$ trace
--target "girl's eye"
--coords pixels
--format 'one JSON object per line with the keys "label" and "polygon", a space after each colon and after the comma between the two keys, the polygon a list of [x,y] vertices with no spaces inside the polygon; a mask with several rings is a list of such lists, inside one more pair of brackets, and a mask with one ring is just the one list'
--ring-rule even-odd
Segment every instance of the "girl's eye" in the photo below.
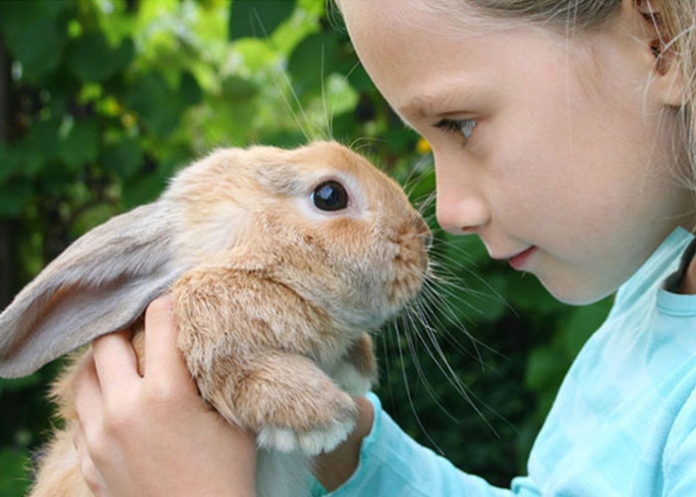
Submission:
{"label": "girl's eye", "polygon": [[457,120],[445,118],[434,125],[437,128],[449,132],[461,134],[465,141],[469,139],[471,136],[478,121],[471,119],[467,119]]}
{"label": "girl's eye", "polygon": [[323,211],[335,211],[347,208],[349,201],[348,194],[343,186],[339,182],[330,180],[320,184],[315,189],[312,194],[312,201],[317,208]]}

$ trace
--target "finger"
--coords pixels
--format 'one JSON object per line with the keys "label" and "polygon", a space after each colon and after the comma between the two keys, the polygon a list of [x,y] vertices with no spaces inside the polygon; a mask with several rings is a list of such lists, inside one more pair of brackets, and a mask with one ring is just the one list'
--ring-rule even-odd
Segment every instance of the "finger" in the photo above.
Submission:
{"label": "finger", "polygon": [[112,388],[117,391],[127,391],[135,382],[140,380],[137,368],[137,358],[131,342],[131,330],[124,330],[99,337],[93,341],[91,347],[99,383],[104,394],[108,395]]}
{"label": "finger", "polygon": [[77,453],[79,467],[83,478],[94,495],[98,496],[103,494],[102,489],[102,478],[100,473],[89,454],[86,438],[81,426],[78,424],[73,436],[73,444]]}
{"label": "finger", "polygon": [[98,379],[92,350],[88,350],[81,360],[76,370],[72,380],[71,385],[76,410],[80,421],[89,425],[96,426],[100,425],[103,417],[103,404],[101,388]]}
{"label": "finger", "polygon": [[149,380],[156,381],[160,380],[178,382],[191,381],[183,355],[178,346],[178,331],[174,316],[171,297],[165,296],[157,299],[148,306],[145,317],[146,378],[150,372]]}

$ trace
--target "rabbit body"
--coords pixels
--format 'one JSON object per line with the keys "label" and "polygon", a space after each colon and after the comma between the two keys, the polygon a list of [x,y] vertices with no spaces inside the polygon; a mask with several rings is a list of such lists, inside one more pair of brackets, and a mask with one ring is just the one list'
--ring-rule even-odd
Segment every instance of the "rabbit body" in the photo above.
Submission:
{"label": "rabbit body", "polygon": [[[308,495],[312,457],[343,442],[354,427],[357,409],[353,396],[365,393],[376,382],[377,368],[369,332],[377,329],[418,295],[428,268],[427,249],[430,230],[397,184],[357,154],[334,142],[318,142],[293,150],[264,147],[219,150],[179,172],[158,201],[112,219],[76,241],[21,292],[0,317],[0,376],[21,376],[100,335],[130,326],[135,329],[133,341],[142,368],[146,367],[141,319],[145,306],[159,294],[170,292],[179,333],[179,345],[202,396],[228,421],[256,433],[259,448],[257,494],[262,497]],[[53,394],[66,427],[56,432],[39,464],[32,497],[92,495],[81,476],[72,437],[77,420],[69,386],[79,354],[53,385]]]}

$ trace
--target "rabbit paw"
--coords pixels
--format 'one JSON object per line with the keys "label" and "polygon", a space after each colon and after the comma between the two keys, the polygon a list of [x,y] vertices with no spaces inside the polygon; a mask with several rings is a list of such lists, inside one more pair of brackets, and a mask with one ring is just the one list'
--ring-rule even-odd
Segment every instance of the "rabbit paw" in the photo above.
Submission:
{"label": "rabbit paw", "polygon": [[346,439],[355,426],[355,420],[351,418],[344,420],[334,420],[329,426],[303,431],[296,431],[288,428],[266,425],[259,430],[257,436],[257,442],[260,447],[286,453],[299,452],[309,456],[314,456],[324,452],[330,452]]}

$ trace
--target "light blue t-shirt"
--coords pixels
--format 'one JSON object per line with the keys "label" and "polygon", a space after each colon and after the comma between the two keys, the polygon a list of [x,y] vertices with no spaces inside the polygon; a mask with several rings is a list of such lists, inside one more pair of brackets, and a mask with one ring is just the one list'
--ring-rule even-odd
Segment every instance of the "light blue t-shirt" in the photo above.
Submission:
{"label": "light blue t-shirt", "polygon": [[381,408],[378,398],[370,393],[369,397],[375,408],[375,424],[363,443],[359,465],[354,475],[338,490],[326,495],[317,483],[314,495],[413,497],[491,496],[644,497],[696,497],[696,295],[680,295],[664,289],[665,279],[678,268],[681,256],[694,237],[684,229],[677,229],[618,292],[614,306],[606,321],[585,345],[569,370],[547,419],[533,446],[528,463],[528,476],[515,478],[509,489],[495,488],[479,477],[460,471],[445,459],[416,443],[401,430]]}

